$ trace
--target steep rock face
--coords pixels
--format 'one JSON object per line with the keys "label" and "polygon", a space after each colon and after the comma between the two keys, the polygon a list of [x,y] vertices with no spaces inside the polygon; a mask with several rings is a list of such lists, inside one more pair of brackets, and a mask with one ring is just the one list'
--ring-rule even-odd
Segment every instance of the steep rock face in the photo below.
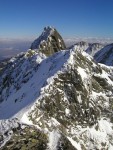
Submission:
{"label": "steep rock face", "polygon": [[38,51],[40,51],[46,55],[47,56],[49,56],[60,50],[62,50],[66,48],[65,44],[61,36],[57,31],[55,28],[49,27],[45,27],[43,32],[32,44],[30,48],[34,50],[34,49],[38,49]]}
{"label": "steep rock face", "polygon": [[109,66],[113,66],[113,44],[110,44],[106,46],[99,51],[94,55],[94,60],[95,58],[96,62],[104,64]]}

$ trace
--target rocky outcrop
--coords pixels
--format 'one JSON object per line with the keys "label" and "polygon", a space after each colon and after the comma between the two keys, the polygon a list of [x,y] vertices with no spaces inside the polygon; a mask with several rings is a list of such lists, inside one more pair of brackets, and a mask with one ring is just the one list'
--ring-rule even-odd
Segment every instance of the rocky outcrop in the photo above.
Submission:
{"label": "rocky outcrop", "polygon": [[8,57],[7,59],[1,60],[0,63],[0,75],[2,73],[4,69],[7,65],[9,60],[10,60]]}
{"label": "rocky outcrop", "polygon": [[49,56],[60,50],[62,50],[66,48],[65,44],[61,36],[57,31],[55,28],[49,27],[45,27],[43,32],[32,44],[30,48],[31,49],[33,50],[36,49],[39,51],[40,51],[46,55],[47,56]]}

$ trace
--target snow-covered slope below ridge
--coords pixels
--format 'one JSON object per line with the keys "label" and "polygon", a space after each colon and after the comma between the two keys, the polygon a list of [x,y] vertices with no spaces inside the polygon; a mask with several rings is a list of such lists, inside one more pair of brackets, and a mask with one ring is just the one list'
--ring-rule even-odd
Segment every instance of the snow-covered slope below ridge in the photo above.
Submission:
{"label": "snow-covered slope below ridge", "polygon": [[[65,150],[65,148],[74,150],[91,149],[113,149],[113,123],[112,113],[113,105],[113,68],[102,65],[96,64],[90,56],[83,51],[79,45],[75,45],[72,49],[60,51],[48,58],[41,54],[38,54],[33,51],[33,55],[29,55],[29,53],[19,55],[17,60],[16,58],[9,60],[13,63],[7,68],[6,74],[3,74],[1,78],[1,87],[0,120],[1,145],[4,140],[8,140],[8,136],[10,138],[9,143],[5,145],[2,149],[10,148],[11,150],[16,147],[19,149],[26,147],[28,150],[30,145],[23,144],[23,137],[19,133],[21,129],[24,136],[27,130],[17,128],[23,124],[27,124],[31,125],[30,129],[34,131],[32,127],[36,127],[40,132],[46,136],[43,142],[47,146],[39,148],[54,150],[61,149]],[[26,138],[27,143],[33,143],[37,145],[37,138],[32,141]],[[11,138],[10,136],[8,131],[13,132]],[[32,138],[34,135],[32,132]]]}
{"label": "snow-covered slope below ridge", "polygon": [[91,43],[93,44],[89,44],[89,46],[86,50],[87,53],[93,57],[94,57],[94,55],[104,47],[104,45],[99,43]]}
{"label": "snow-covered slope below ridge", "polygon": [[94,55],[94,60],[95,58],[96,62],[104,64],[109,66],[113,66],[113,44],[108,44],[110,45],[107,45],[104,47]]}

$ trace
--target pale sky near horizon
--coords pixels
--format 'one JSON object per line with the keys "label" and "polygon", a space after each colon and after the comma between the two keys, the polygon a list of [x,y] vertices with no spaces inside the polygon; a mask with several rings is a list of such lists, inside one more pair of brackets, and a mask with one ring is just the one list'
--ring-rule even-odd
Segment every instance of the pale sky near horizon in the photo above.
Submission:
{"label": "pale sky near horizon", "polygon": [[113,0],[44,0],[46,1],[38,0],[0,0],[0,38],[12,38],[37,37],[42,31],[44,26],[46,26],[50,25],[56,27],[63,37],[77,37],[75,36],[84,37],[108,37],[113,38]]}

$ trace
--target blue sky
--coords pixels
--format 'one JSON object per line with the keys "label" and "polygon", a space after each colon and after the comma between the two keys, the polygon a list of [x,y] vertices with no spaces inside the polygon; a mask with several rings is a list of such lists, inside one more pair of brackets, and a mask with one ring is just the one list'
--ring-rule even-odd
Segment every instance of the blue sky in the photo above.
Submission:
{"label": "blue sky", "polygon": [[37,37],[41,32],[44,26],[46,26],[50,25],[56,27],[61,34],[65,37],[74,37],[78,36],[83,37],[108,37],[113,38],[113,0],[0,0],[0,38],[12,38]]}

